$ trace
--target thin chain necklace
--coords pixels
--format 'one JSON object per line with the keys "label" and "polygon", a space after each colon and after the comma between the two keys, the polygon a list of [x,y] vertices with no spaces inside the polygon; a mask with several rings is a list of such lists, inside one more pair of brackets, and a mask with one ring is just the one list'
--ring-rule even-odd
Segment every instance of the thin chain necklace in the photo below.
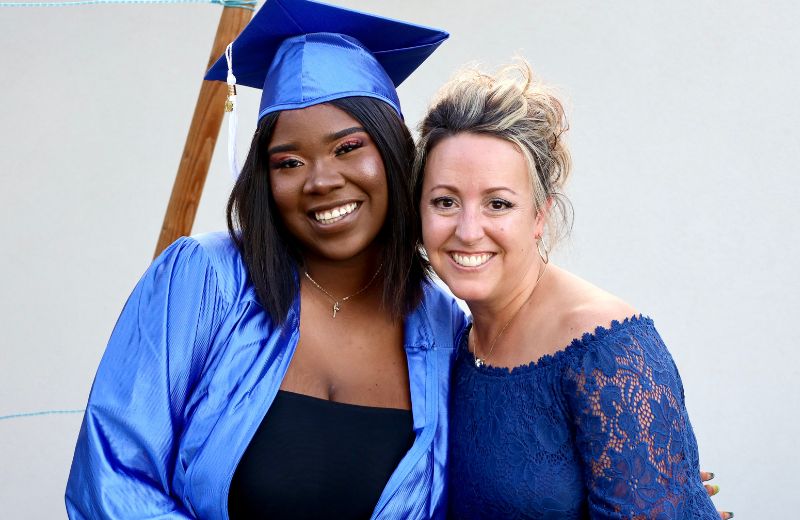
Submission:
{"label": "thin chain necklace", "polygon": [[319,290],[323,293],[333,302],[332,313],[333,318],[335,318],[337,313],[341,309],[341,305],[346,301],[364,292],[375,280],[382,269],[383,263],[381,263],[375,273],[366,285],[356,292],[345,297],[338,299],[335,297],[325,289],[311,277],[307,270],[304,273],[306,278]]}
{"label": "thin chain necklace", "polygon": [[501,329],[490,344],[490,348],[485,357],[481,358],[478,353],[478,347],[477,334],[472,335],[473,343],[473,352],[475,360],[475,366],[479,368],[486,365],[488,360],[491,355],[498,340],[527,303],[530,299],[538,286],[539,282],[547,270],[548,264],[545,264],[543,269],[538,276],[533,289],[529,295],[523,303]]}

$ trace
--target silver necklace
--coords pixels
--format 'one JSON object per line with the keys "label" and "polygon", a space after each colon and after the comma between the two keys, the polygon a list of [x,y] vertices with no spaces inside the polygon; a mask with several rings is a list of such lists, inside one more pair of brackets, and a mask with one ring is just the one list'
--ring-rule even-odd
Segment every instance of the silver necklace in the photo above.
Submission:
{"label": "silver necklace", "polygon": [[538,286],[539,282],[543,276],[547,269],[548,264],[545,264],[544,268],[538,276],[533,289],[529,295],[523,303],[501,329],[490,344],[490,348],[485,357],[481,358],[478,353],[478,348],[477,333],[473,337],[473,352],[475,360],[475,366],[479,368],[486,365],[488,360],[491,355],[498,340],[526,304],[530,299]]}
{"label": "silver necklace", "polygon": [[319,290],[323,293],[333,302],[332,313],[334,319],[341,308],[341,305],[346,301],[364,292],[368,288],[369,288],[374,281],[376,279],[382,268],[383,263],[381,263],[375,273],[366,285],[356,292],[343,298],[338,299],[335,297],[314,280],[306,270],[304,273],[306,278]]}

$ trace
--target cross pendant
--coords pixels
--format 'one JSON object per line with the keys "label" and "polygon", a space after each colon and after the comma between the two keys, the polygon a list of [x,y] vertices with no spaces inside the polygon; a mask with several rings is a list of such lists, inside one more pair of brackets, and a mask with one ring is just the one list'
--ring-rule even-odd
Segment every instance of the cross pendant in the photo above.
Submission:
{"label": "cross pendant", "polygon": [[333,312],[333,318],[335,318],[337,313],[340,309],[340,305],[338,301],[336,301],[333,306],[332,308]]}
{"label": "cross pendant", "polygon": [[482,359],[476,356],[475,359],[475,366],[479,368],[485,365],[485,361]]}

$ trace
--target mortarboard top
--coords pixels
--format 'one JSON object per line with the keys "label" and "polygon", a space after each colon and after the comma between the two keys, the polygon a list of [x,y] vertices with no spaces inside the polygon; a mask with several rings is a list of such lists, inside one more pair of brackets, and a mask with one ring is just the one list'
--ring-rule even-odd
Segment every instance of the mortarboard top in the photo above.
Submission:
{"label": "mortarboard top", "polygon": [[[385,100],[401,115],[399,103],[395,88],[413,72],[449,35],[439,30],[307,0],[268,0],[232,44],[232,71],[238,84],[263,89],[258,120],[267,114],[279,110],[295,109],[349,96],[368,96]],[[205,79],[226,81],[228,68],[224,55],[207,72]]]}

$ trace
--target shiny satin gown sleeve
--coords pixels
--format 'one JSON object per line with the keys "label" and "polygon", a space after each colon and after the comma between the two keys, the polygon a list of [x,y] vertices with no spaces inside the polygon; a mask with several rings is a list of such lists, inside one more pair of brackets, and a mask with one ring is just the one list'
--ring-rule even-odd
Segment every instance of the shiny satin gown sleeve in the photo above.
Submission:
{"label": "shiny satin gown sleeve", "polygon": [[600,329],[582,356],[576,356],[567,371],[565,392],[573,419],[577,448],[582,459],[591,519],[651,518],[658,519],[719,519],[718,515],[700,480],[698,448],[686,409],[682,383],[672,358],[649,318],[638,317],[614,323],[610,330]]}
{"label": "shiny satin gown sleeve", "polygon": [[185,404],[203,368],[210,343],[227,306],[219,290],[215,272],[201,246],[191,238],[181,238],[157,258],[143,276],[126,303],[112,334],[96,374],[78,439],[66,491],[66,507],[70,519],[193,519],[173,490],[183,488],[183,466],[177,455],[180,436],[187,413]]}

